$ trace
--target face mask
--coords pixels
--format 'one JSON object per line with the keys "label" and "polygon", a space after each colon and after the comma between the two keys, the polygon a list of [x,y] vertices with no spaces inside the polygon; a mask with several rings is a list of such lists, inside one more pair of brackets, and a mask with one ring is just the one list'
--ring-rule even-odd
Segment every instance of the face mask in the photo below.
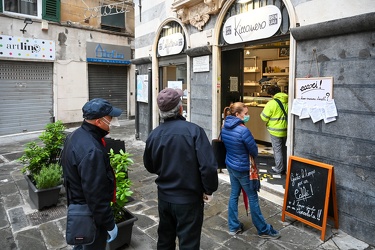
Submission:
{"label": "face mask", "polygon": [[249,121],[250,117],[249,115],[245,115],[242,121],[245,123]]}
{"label": "face mask", "polygon": [[110,123],[106,118],[103,117],[103,119],[105,122],[109,127],[109,128],[114,127],[119,127],[120,125],[117,117],[112,117],[112,119]]}

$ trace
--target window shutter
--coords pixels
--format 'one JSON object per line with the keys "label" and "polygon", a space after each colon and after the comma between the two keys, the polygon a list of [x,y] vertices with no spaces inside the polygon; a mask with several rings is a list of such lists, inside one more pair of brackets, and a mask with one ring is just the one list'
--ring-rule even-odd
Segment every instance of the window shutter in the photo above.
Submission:
{"label": "window shutter", "polygon": [[3,12],[3,2],[4,1],[0,0],[0,12]]}
{"label": "window shutter", "polygon": [[[42,18],[45,20],[60,22],[60,0],[43,0],[43,7]],[[0,0],[1,1],[3,0]]]}

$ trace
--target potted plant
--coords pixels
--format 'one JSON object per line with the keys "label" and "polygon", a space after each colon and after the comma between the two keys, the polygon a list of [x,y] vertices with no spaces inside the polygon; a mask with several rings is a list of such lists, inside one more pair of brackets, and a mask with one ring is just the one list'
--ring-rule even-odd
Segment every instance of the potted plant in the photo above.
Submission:
{"label": "potted plant", "polygon": [[125,152],[120,148],[119,153],[115,153],[112,147],[109,152],[110,158],[110,162],[115,174],[116,182],[116,202],[111,204],[112,210],[114,214],[115,220],[118,227],[118,235],[115,240],[107,244],[107,250],[113,250],[118,248],[124,245],[129,245],[131,240],[132,230],[134,223],[138,218],[125,208],[125,206],[128,201],[128,199],[133,193],[130,188],[132,184],[131,180],[128,177],[128,168],[134,161],[130,158],[130,154]]}
{"label": "potted plant", "polygon": [[29,196],[34,205],[39,209],[57,204],[62,185],[62,171],[61,167],[58,163],[58,159],[64,141],[66,136],[64,132],[65,127],[61,121],[57,121],[46,125],[45,129],[39,137],[43,145],[40,145],[36,142],[31,142],[27,144],[23,155],[18,159],[23,165],[21,171],[24,175],[29,187]]}

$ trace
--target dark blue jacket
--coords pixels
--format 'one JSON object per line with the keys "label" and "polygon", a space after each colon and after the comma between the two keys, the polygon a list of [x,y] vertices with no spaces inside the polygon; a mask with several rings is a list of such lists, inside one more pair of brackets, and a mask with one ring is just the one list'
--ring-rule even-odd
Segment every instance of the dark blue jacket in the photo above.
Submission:
{"label": "dark blue jacket", "polygon": [[158,187],[158,195],[161,200],[175,204],[185,204],[203,201],[203,193],[211,194],[218,189],[217,162],[214,156],[212,148],[206,135],[203,129],[197,125],[186,121],[180,116],[175,119],[173,118],[167,120],[152,131],[147,139],[143,158],[145,167],[150,173],[154,173],[158,175],[155,181]]}
{"label": "dark blue jacket", "polygon": [[227,116],[224,123],[224,126],[221,133],[222,142],[223,141],[227,151],[226,158],[226,165],[230,168],[241,172],[245,171],[249,171],[250,166],[249,155],[253,156],[255,158],[258,154],[258,148],[256,143],[249,129],[244,125],[243,121],[235,116]]}
{"label": "dark blue jacket", "polygon": [[94,217],[96,224],[105,227],[108,231],[113,229],[115,224],[112,210],[110,206],[113,197],[114,189],[114,175],[110,163],[107,151],[100,140],[107,134],[107,132],[95,126],[84,121],[81,126],[69,135],[65,142],[61,158],[61,162],[65,178],[64,182],[69,192],[69,203],[76,204],[83,204],[87,203]]}

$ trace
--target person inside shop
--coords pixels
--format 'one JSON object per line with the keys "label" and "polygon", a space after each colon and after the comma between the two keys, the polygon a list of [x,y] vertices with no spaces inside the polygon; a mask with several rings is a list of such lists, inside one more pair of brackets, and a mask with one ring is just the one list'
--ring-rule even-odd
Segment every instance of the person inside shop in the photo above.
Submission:
{"label": "person inside shop", "polygon": [[261,118],[266,124],[267,129],[270,134],[273,151],[274,154],[275,164],[269,172],[272,174],[285,174],[286,170],[287,162],[286,150],[287,128],[288,97],[286,93],[281,92],[280,88],[276,85],[272,85],[267,88],[267,92],[273,99],[268,102],[267,103],[260,115]]}
{"label": "person inside shop", "polygon": [[161,91],[156,98],[162,123],[150,133],[146,143],[143,157],[144,165],[148,172],[158,175],[155,181],[158,188],[158,205],[159,217],[157,250],[176,249],[176,236],[178,236],[179,250],[199,250],[204,213],[204,202],[210,202],[218,186],[217,162],[210,143],[204,130],[199,126],[186,120],[182,115],[183,109],[181,98],[183,92],[177,89],[167,88]]}
{"label": "person inside shop", "polygon": [[258,147],[250,131],[244,124],[249,121],[248,109],[243,102],[235,102],[224,109],[224,125],[222,129],[221,136],[227,152],[225,160],[230,179],[231,191],[228,206],[228,218],[229,234],[234,235],[244,232],[244,224],[239,221],[238,214],[238,200],[242,188],[244,190],[249,200],[251,218],[253,223],[257,230],[258,236],[262,238],[266,238],[275,239],[280,237],[280,233],[269,224],[267,224],[260,209],[258,193],[259,189],[259,185],[254,185],[250,177],[250,158],[255,158],[258,154]]}
{"label": "person inside shop", "polygon": [[93,244],[76,246],[72,249],[95,250],[105,250],[107,242],[111,242],[116,238],[118,230],[110,204],[111,201],[115,202],[115,176],[110,164],[109,156],[105,147],[104,137],[108,134],[112,125],[119,126],[117,117],[121,115],[122,110],[113,106],[106,100],[100,98],[96,98],[87,102],[82,109],[84,119],[80,127],[67,136],[61,156],[61,164],[63,168],[64,182],[66,188],[68,204],[87,204],[93,216],[96,226],[96,236]]}

